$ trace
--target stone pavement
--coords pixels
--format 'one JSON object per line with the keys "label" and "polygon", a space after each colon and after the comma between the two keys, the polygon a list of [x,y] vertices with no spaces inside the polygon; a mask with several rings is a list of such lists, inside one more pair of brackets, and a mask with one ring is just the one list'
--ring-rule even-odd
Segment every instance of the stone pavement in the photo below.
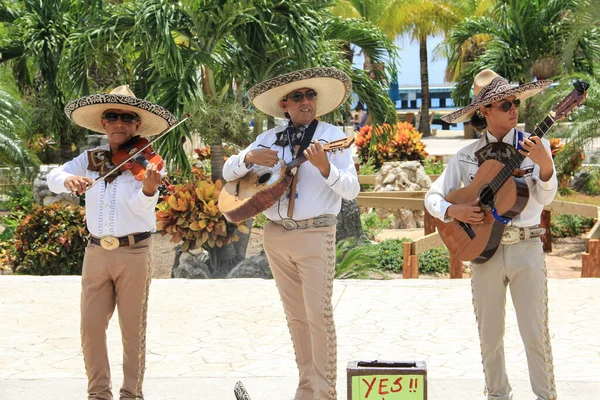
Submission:
{"label": "stone pavement", "polygon": [[[238,379],[245,384],[253,400],[289,400],[295,389],[297,374],[290,340],[278,294],[272,280],[247,279],[227,280],[167,280],[153,280],[150,292],[147,366],[145,384],[146,399],[234,400],[233,387]],[[349,360],[426,361],[428,369],[429,399],[460,400],[483,399],[484,383],[469,280],[418,279],[381,281],[339,280],[335,282],[334,301],[339,346],[338,369],[339,400],[346,400],[346,366]],[[73,400],[85,398],[86,383],[79,338],[79,277],[0,276],[0,400],[41,399]],[[550,324],[559,400],[591,400],[600,398],[600,279],[551,280],[549,284],[550,302]],[[512,304],[508,295],[506,343],[508,371],[517,399],[534,399],[528,380],[524,352],[518,333]],[[121,380],[121,352],[117,318],[113,317],[107,333],[116,393]],[[382,400],[386,397],[370,396],[375,400]]]}

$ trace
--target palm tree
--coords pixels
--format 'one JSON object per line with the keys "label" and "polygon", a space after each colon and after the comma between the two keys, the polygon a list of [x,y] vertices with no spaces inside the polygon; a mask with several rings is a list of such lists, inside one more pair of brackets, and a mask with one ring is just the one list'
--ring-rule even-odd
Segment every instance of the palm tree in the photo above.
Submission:
{"label": "palm tree", "polygon": [[[522,83],[536,79],[547,79],[559,74],[564,69],[559,61],[577,4],[576,0],[543,0],[532,2],[527,0],[499,1],[491,17],[479,17],[465,20],[456,26],[449,41],[453,59],[459,59],[466,43],[483,38],[481,45],[486,49],[471,61],[463,64],[453,96],[456,105],[463,105],[469,103],[469,95],[474,75],[484,68],[490,68],[511,81]],[[590,73],[592,65],[581,60],[593,60],[597,53],[596,44],[600,38],[598,29],[591,29],[583,33],[574,46],[576,50],[575,68]],[[529,119],[531,101],[527,100],[525,114],[526,130],[531,130],[533,121]]]}
{"label": "palm tree", "polygon": [[[593,74],[594,59],[597,62],[600,58],[600,47],[596,44],[599,42],[593,42],[586,39],[590,36],[590,31],[598,31],[600,28],[600,2],[591,0],[581,0],[574,11],[573,18],[567,25],[569,32],[561,57],[561,62],[569,72],[573,70],[573,60],[575,59],[588,64],[586,69]],[[595,53],[594,58],[581,60],[581,54],[578,54],[581,45],[589,49],[591,53]]]}
{"label": "palm tree", "polygon": [[56,138],[60,145],[62,160],[71,158],[72,144],[81,138],[83,130],[75,128],[68,120],[63,111],[66,97],[63,88],[69,85],[60,72],[61,65],[65,58],[63,51],[68,37],[78,26],[84,25],[91,8],[95,2],[81,2],[74,0],[57,0],[53,1],[31,0],[21,0],[12,8],[5,2],[0,2],[0,22],[5,24],[5,31],[0,41],[0,63],[11,62],[16,80],[23,94],[34,95],[39,92],[44,92],[45,96],[51,100],[51,119],[45,123],[49,134]]}
{"label": "palm tree", "polygon": [[22,141],[16,133],[23,121],[20,115],[20,103],[12,96],[0,85],[0,156],[1,164],[5,165],[19,165],[23,170],[31,161],[29,155]]}

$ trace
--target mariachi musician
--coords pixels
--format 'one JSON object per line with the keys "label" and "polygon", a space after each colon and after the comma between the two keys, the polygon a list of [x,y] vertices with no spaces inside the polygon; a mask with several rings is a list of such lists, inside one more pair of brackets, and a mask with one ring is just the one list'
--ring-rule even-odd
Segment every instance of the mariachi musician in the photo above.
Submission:
{"label": "mariachi musician", "polygon": [[261,83],[250,89],[248,96],[256,108],[271,116],[288,119],[287,126],[273,128],[259,135],[253,143],[239,154],[229,158],[224,165],[223,176],[228,182],[240,179],[254,169],[273,167],[281,161],[290,162],[301,153],[310,161],[299,167],[295,176],[297,187],[293,182],[290,189],[263,213],[270,221],[264,228],[264,247],[283,305],[295,350],[299,381],[294,400],[336,400],[337,346],[332,304],[333,281],[335,269],[335,249],[336,215],[340,212],[342,199],[354,199],[361,190],[349,150],[328,156],[322,145],[347,137],[338,127],[315,119],[336,109],[346,100],[351,91],[351,82],[347,74],[334,68],[312,68],[281,75]]}
{"label": "mariachi musician", "polygon": [[547,274],[540,236],[545,232],[539,225],[543,206],[551,203],[557,192],[557,180],[548,140],[517,130],[518,107],[521,101],[538,93],[550,85],[552,81],[537,81],[514,87],[504,78],[488,69],[477,74],[474,80],[474,96],[471,104],[443,117],[446,122],[469,122],[483,134],[479,140],[462,148],[451,160],[441,176],[435,181],[425,197],[425,205],[430,214],[447,223],[453,219],[470,225],[483,223],[484,215],[478,202],[463,204],[452,204],[445,200],[447,196],[464,185],[470,185],[483,161],[495,159],[505,164],[519,152],[525,158],[514,175],[524,178],[529,190],[529,198],[523,211],[507,223],[501,243],[493,257],[482,263],[471,263],[473,303],[480,336],[482,358],[488,400],[508,400],[513,398],[505,367],[504,343],[506,290],[509,284],[521,336],[525,346],[531,386],[538,400],[556,400],[552,354],[548,324],[548,307]]}
{"label": "mariachi musician", "polygon": [[151,232],[155,232],[155,209],[158,199],[158,188],[161,183],[161,172],[155,163],[151,163],[137,180],[130,170],[113,172],[104,181],[91,187],[93,180],[113,169],[112,155],[118,153],[120,147],[136,136],[145,137],[159,134],[177,122],[176,118],[165,109],[135,96],[128,86],[120,86],[106,94],[87,96],[70,102],[65,108],[65,113],[76,124],[87,129],[107,135],[108,144],[84,152],[74,159],[51,171],[48,176],[48,187],[55,193],[85,194],[86,221],[90,236],[83,263],[81,303],[81,337],[84,360],[88,381],[88,399],[113,399],[105,330],[117,305],[123,345],[123,381],[120,391],[120,399],[143,399],[142,385],[145,367],[146,319],[152,268],[151,247]]}

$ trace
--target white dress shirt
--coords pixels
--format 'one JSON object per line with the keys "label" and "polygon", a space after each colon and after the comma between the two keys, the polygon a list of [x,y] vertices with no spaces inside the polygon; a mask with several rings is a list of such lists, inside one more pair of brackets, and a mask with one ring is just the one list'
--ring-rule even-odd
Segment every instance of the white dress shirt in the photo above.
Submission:
{"label": "white dress shirt", "polygon": [[[158,201],[158,191],[151,197],[146,196],[142,191],[142,181],[136,180],[131,171],[125,171],[110,183],[101,181],[85,193],[85,201],[87,228],[92,235],[100,237],[108,235],[119,237],[141,232],[154,232],[156,228],[155,207]],[[71,192],[63,185],[68,176],[86,176],[94,180],[99,177],[99,171],[88,171],[88,156],[86,151],[67,163],[50,171],[47,177],[48,188],[55,193],[67,193]],[[91,150],[109,150],[109,145],[104,145]]]}
{"label": "white dress shirt", "polygon": [[[324,214],[330,214],[337,215],[341,209],[341,198],[349,200],[355,198],[360,191],[357,175],[352,159],[350,149],[327,154],[330,162],[330,173],[327,178],[323,177],[318,169],[306,160],[298,169],[297,193],[294,207],[293,220],[299,220],[309,219]],[[248,168],[244,162],[245,155],[251,150],[263,148],[274,150],[278,152],[278,157],[288,162],[293,161],[290,146],[283,147],[275,144],[276,140],[276,133],[285,130],[287,127],[276,127],[259,135],[253,143],[237,155],[228,158],[223,169],[223,176],[225,180],[230,181],[236,180],[244,176],[251,170],[265,167],[254,165]],[[338,128],[325,122],[318,122],[313,138],[324,144],[340,139],[345,139],[346,135]],[[287,218],[287,213],[289,201],[289,189],[274,205],[263,212],[268,219],[277,221]]]}
{"label": "white dress shirt", "polygon": [[[478,170],[478,161],[475,153],[489,142],[495,142],[499,141],[491,134],[486,132],[481,139],[464,147],[452,158],[440,177],[434,182],[425,197],[425,205],[430,214],[445,222],[449,222],[453,219],[446,216],[446,211],[452,204],[445,200],[446,196],[461,187],[470,184]],[[524,178],[528,186],[530,194],[528,203],[523,211],[509,222],[508,226],[523,227],[530,227],[539,224],[543,206],[551,203],[557,193],[558,183],[554,166],[552,176],[546,183],[540,179],[540,167],[529,158],[525,158],[519,168],[525,171]],[[514,128],[505,135],[502,141],[513,146],[517,141],[518,131]],[[546,139],[541,139],[547,151],[551,154],[550,145]],[[532,135],[528,133],[523,133],[524,139]]]}

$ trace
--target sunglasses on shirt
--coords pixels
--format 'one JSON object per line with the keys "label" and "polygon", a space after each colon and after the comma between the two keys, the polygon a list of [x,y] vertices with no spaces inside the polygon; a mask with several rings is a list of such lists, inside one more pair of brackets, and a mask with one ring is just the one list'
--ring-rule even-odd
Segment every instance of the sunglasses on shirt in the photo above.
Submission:
{"label": "sunglasses on shirt", "polygon": [[307,100],[312,100],[317,96],[317,92],[313,90],[310,90],[305,93],[299,92],[297,92],[290,96],[285,97],[283,100],[285,101],[289,99],[290,99],[297,103],[301,102],[304,98],[305,96]]}
{"label": "sunglasses on shirt", "polygon": [[106,112],[102,114],[102,118],[111,123],[114,123],[120,118],[123,123],[131,124],[132,123],[139,120],[140,119],[138,115],[133,113],[122,113],[110,112]]}
{"label": "sunglasses on shirt", "polygon": [[[499,106],[497,107],[499,108],[504,112],[506,113],[507,112],[511,109],[513,104],[514,104],[517,109],[519,107],[521,102],[519,99],[516,99],[512,101],[508,101],[508,100],[504,102]],[[492,106],[491,104],[486,106],[487,108],[491,108]]]}

